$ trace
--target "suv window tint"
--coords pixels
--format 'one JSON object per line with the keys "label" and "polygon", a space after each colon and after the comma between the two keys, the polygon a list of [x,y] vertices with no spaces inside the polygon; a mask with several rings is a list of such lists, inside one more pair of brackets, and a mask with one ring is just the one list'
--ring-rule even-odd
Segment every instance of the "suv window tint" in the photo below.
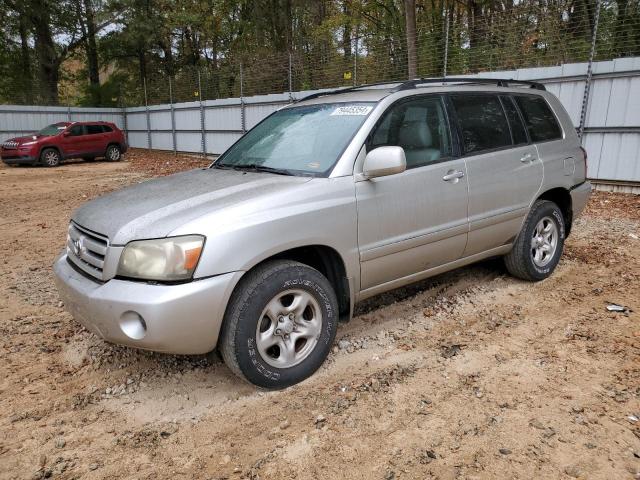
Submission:
{"label": "suv window tint", "polygon": [[545,99],[539,96],[525,95],[515,97],[516,101],[524,119],[532,141],[539,142],[562,138],[562,130],[554,114]]}
{"label": "suv window tint", "polygon": [[113,131],[113,130],[110,126],[106,125],[102,125],[102,129],[104,133],[109,133]]}
{"label": "suv window tint", "polygon": [[84,134],[84,126],[82,125],[75,125],[70,128],[70,136],[80,136]]}
{"label": "suv window tint", "polygon": [[90,135],[95,134],[99,134],[103,133],[103,130],[101,125],[91,125],[91,124],[86,126],[87,128],[87,134]]}
{"label": "suv window tint", "polygon": [[451,143],[448,125],[442,102],[439,97],[423,97],[399,103],[393,106],[386,112],[370,138],[367,150],[370,151],[381,146],[400,146],[404,149],[408,168],[413,168],[429,164],[451,156]]}
{"label": "suv window tint", "polygon": [[525,127],[518,111],[511,97],[505,96],[501,96],[502,103],[510,125],[514,145],[524,144],[528,143]]}
{"label": "suv window tint", "polygon": [[475,94],[468,95],[452,95],[451,97],[461,130],[464,152],[469,153],[505,147],[512,144],[510,130],[501,104],[497,96],[493,95]]}

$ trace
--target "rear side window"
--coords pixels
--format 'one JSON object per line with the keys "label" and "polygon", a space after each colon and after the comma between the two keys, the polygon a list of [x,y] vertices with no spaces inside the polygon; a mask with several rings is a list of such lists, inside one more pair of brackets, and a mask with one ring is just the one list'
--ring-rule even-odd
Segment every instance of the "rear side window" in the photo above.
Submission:
{"label": "rear side window", "polygon": [[502,103],[510,125],[514,144],[519,145],[528,143],[525,127],[511,97],[505,96],[501,96]]}
{"label": "rear side window", "polygon": [[511,135],[506,117],[499,99],[496,95],[473,94],[469,95],[452,95],[451,98],[461,131],[464,154],[501,148],[512,145]]}
{"label": "rear side window", "polygon": [[112,132],[113,130],[110,126],[106,125],[102,125],[103,132],[108,133]]}
{"label": "rear side window", "polygon": [[554,114],[548,104],[542,97],[527,95],[523,95],[514,97],[524,118],[528,132],[533,142],[540,142],[558,139],[562,139],[562,130]]}
{"label": "rear side window", "polygon": [[87,125],[87,134],[90,135],[95,134],[99,134],[103,133],[103,130],[101,125]]}

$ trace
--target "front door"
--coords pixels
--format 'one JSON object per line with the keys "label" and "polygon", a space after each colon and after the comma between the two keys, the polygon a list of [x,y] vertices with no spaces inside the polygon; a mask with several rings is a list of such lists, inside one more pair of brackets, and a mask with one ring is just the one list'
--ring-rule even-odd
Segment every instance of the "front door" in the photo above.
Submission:
{"label": "front door", "polygon": [[60,144],[65,157],[73,157],[82,153],[84,146],[83,148],[84,125],[80,124],[76,124],[69,127],[67,131],[68,135],[63,134]]}
{"label": "front door", "polygon": [[469,256],[507,245],[514,241],[519,232],[530,205],[541,185],[543,177],[543,168],[535,146],[529,143],[522,121],[510,97],[489,93],[451,94],[451,103],[458,121],[460,136],[468,170],[469,194],[469,239],[463,256]]}
{"label": "front door", "polygon": [[373,131],[366,146],[368,152],[384,144],[404,147],[408,169],[400,174],[356,182],[356,191],[358,218],[358,232],[361,266],[361,289],[365,294],[419,280],[421,273],[446,263],[457,260],[462,255],[467,239],[467,171],[464,159],[455,158],[448,121],[442,98],[437,95],[425,95],[398,102],[389,108]]}

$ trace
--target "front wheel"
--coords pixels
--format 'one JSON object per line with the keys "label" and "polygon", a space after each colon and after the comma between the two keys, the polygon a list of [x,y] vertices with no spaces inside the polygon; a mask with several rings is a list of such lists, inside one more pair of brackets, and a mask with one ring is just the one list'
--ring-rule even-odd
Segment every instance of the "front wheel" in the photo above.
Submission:
{"label": "front wheel", "polygon": [[43,164],[48,167],[54,167],[59,166],[61,159],[60,153],[56,149],[50,148],[45,148],[41,154],[40,159]]}
{"label": "front wheel", "polygon": [[112,162],[119,161],[121,158],[121,152],[120,148],[116,145],[109,145],[106,150],[105,157],[108,161],[114,161]]}
{"label": "front wheel", "polygon": [[530,281],[536,281],[543,280],[552,274],[558,264],[563,251],[565,236],[565,226],[563,214],[559,207],[553,202],[546,200],[538,200],[534,204],[527,217],[511,252],[505,256],[505,264],[508,270],[513,276]]}
{"label": "front wheel", "polygon": [[241,281],[229,302],[219,343],[219,347],[226,365],[238,376],[259,387],[270,389],[279,389],[298,383],[313,374],[322,364],[328,355],[336,335],[338,319],[338,307],[336,295],[328,280],[319,271],[295,261],[279,260],[267,262],[247,274]]}

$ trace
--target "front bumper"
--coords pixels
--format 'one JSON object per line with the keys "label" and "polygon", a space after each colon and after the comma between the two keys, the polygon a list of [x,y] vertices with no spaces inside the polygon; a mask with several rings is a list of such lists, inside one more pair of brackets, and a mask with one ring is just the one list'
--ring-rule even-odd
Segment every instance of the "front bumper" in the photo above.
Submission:
{"label": "front bumper", "polygon": [[571,189],[570,194],[571,194],[573,215],[574,219],[581,214],[585,207],[591,194],[592,188],[590,181],[586,181]]}
{"label": "front bumper", "polygon": [[104,283],[99,283],[80,273],[71,266],[64,252],[55,260],[54,267],[57,288],[67,310],[89,330],[110,342],[148,350],[179,354],[200,354],[208,352],[215,348],[227,303],[233,289],[242,273],[234,272],[178,285],[161,285],[114,279]]}
{"label": "front bumper", "polygon": [[0,157],[4,163],[9,165],[20,164],[32,164],[38,162],[38,158],[27,154],[23,155],[18,153],[3,153]]}

